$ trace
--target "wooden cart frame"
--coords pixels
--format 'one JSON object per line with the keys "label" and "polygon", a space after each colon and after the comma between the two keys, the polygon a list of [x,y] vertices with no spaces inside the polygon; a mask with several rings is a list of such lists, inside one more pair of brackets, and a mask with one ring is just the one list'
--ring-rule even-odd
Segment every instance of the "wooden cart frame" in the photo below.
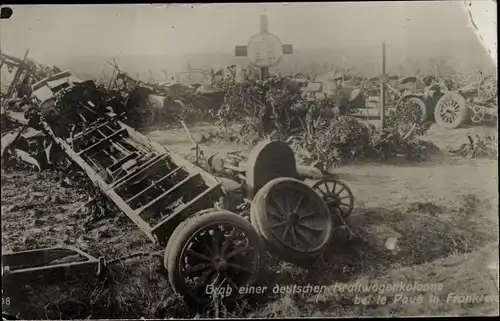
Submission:
{"label": "wooden cart frame", "polygon": [[[207,291],[207,287],[229,286],[233,290],[223,298],[230,302],[240,296],[239,288],[254,282],[262,265],[264,246],[287,261],[308,260],[318,256],[325,250],[332,233],[331,212],[342,218],[347,218],[354,204],[352,194],[346,184],[327,177],[310,187],[298,173],[293,152],[286,144],[278,142],[263,142],[254,149],[247,164],[245,198],[251,202],[250,222],[222,205],[232,196],[224,185],[227,181],[190,162],[143,135],[121,121],[122,115],[117,115],[106,104],[107,99],[101,99],[103,94],[92,81],[82,81],[65,71],[46,78],[33,85],[33,95],[41,111],[41,128],[62,150],[72,164],[83,170],[96,187],[140,228],[152,242],[166,244],[164,265],[168,272],[169,280],[175,291],[183,295],[187,302],[206,304],[214,300],[212,294],[219,291]],[[297,202],[291,207],[289,203],[293,198]],[[285,230],[276,230],[277,225]]]}
{"label": "wooden cart frame", "polygon": [[2,309],[2,313],[12,316],[18,315],[23,309],[30,294],[30,289],[25,287],[25,285],[45,286],[66,281],[83,280],[93,279],[104,274],[104,259],[95,257],[75,247],[66,246],[64,247],[54,247],[6,253],[2,253],[2,296],[3,300]]}

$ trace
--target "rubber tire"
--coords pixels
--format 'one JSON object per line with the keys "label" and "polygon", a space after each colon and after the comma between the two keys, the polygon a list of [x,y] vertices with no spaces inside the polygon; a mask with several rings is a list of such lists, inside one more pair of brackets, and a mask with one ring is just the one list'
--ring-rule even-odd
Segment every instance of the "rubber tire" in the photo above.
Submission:
{"label": "rubber tire", "polygon": [[422,113],[422,118],[421,122],[423,123],[428,120],[428,115],[427,106],[423,100],[421,98],[413,96],[414,97],[409,97],[402,100],[401,104],[403,104],[407,102],[412,101],[418,105],[419,106]]}
{"label": "rubber tire", "polygon": [[[252,224],[263,238],[270,251],[284,260],[293,263],[302,264],[304,260],[313,259],[319,257],[328,246],[332,235],[333,226],[328,207],[321,197],[308,185],[299,180],[291,178],[277,178],[270,181],[259,190],[255,196],[252,203],[250,214]],[[320,206],[324,207],[324,212],[326,215],[325,224],[327,224],[327,233],[328,235],[323,242],[322,246],[315,251],[313,251],[306,253],[298,251],[287,246],[270,233],[265,233],[262,224],[262,219],[260,216],[266,213],[266,197],[269,191],[276,185],[283,183],[284,182],[295,182],[304,186],[309,190],[311,196],[317,198],[317,201]]]}
{"label": "rubber tire", "polygon": [[[435,121],[437,125],[443,128],[450,129],[454,129],[459,127],[464,124],[467,120],[468,116],[468,110],[466,104],[465,98],[457,92],[448,92],[441,97],[436,104],[434,114]],[[444,122],[440,115],[439,111],[445,102],[451,99],[456,100],[460,106],[459,114],[455,121],[451,124]]]}
{"label": "rubber tire", "polygon": [[[257,265],[258,270],[262,269],[264,254],[264,243],[261,237],[250,223],[239,215],[224,209],[206,209],[195,214],[184,221],[175,229],[168,241],[165,251],[164,264],[167,271],[170,284],[175,292],[184,296],[185,303],[192,304],[205,304],[188,296],[183,284],[180,280],[179,271],[179,262],[185,246],[192,236],[199,230],[208,224],[219,223],[229,223],[238,226],[245,231],[250,239],[252,244],[257,246],[259,253]],[[228,302],[233,302],[240,297],[232,295],[230,298],[226,298]],[[256,277],[250,280],[249,285],[255,282]]]}
{"label": "rubber tire", "polygon": [[[170,248],[177,242],[172,242],[170,241],[176,237],[177,237],[178,231],[181,230],[181,226],[184,226],[189,220],[190,219],[197,216],[204,215],[204,214],[220,210],[221,211],[227,211],[225,210],[214,208],[208,208],[210,209],[205,209],[195,213],[195,214],[191,215],[188,219],[179,224],[177,228],[173,231],[168,240],[165,248],[164,263],[164,267],[167,271],[168,269],[168,263],[169,253],[171,252]],[[233,213],[229,211],[228,211],[226,212]]]}

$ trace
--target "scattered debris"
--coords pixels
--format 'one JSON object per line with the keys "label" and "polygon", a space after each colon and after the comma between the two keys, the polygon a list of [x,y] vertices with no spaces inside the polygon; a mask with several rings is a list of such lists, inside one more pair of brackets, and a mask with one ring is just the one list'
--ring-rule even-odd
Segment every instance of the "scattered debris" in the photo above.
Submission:
{"label": "scattered debris", "polygon": [[483,137],[476,135],[476,141],[469,135],[467,135],[468,143],[461,144],[461,147],[455,150],[450,150],[450,153],[461,157],[472,158],[483,158],[498,159],[498,141],[496,137],[491,136],[487,136]]}

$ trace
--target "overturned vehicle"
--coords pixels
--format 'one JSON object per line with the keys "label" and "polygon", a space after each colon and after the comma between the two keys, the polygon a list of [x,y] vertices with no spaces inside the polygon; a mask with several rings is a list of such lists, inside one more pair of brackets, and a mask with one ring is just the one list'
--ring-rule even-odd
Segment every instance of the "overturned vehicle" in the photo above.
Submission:
{"label": "overturned vehicle", "polygon": [[[415,111],[415,114],[419,116],[421,121],[435,121],[438,126],[448,129],[455,129],[467,123],[479,123],[496,121],[498,113],[497,86],[497,80],[492,76],[485,76],[481,79],[477,81],[455,89],[452,88],[453,84],[448,81],[441,83],[435,76],[426,76],[420,82],[422,86],[410,86],[417,83],[418,79],[415,77],[408,77],[402,80],[399,89],[396,109],[401,108],[406,108]],[[389,90],[395,90],[389,87]]]}
{"label": "overturned vehicle", "polygon": [[434,117],[437,124],[441,127],[449,129],[454,129],[459,127],[468,122],[474,123],[493,122],[498,119],[498,86],[496,78],[492,76],[485,76],[479,82],[471,83],[456,90],[448,92],[442,96],[436,104],[434,111]]}
{"label": "overturned vehicle", "polygon": [[177,115],[181,115],[185,116],[189,114],[200,115],[207,115],[212,110],[216,110],[223,104],[225,92],[221,89],[210,85],[195,85],[187,83],[179,82],[145,83],[134,79],[123,72],[119,72],[112,87],[114,97],[121,101],[128,115],[127,125],[128,124],[136,128],[141,128],[159,125],[177,120]]}

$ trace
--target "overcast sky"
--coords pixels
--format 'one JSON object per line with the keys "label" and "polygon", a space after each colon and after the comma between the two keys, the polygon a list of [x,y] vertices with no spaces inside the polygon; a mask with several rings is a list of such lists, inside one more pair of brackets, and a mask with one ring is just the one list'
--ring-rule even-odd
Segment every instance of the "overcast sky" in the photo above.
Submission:
{"label": "overcast sky", "polygon": [[292,43],[295,50],[378,44],[384,40],[388,45],[405,46],[409,41],[429,46],[439,43],[467,44],[475,37],[462,1],[371,2],[268,4],[224,4],[170,5],[122,5],[12,6],[13,16],[9,19],[0,22],[0,46],[5,53],[22,56],[26,48],[30,47],[30,57],[37,59],[58,55],[88,56],[99,55],[182,54],[188,52],[232,52],[235,45],[247,45],[248,38],[259,31],[259,14],[265,11],[269,13],[269,31],[279,36],[283,43]]}

